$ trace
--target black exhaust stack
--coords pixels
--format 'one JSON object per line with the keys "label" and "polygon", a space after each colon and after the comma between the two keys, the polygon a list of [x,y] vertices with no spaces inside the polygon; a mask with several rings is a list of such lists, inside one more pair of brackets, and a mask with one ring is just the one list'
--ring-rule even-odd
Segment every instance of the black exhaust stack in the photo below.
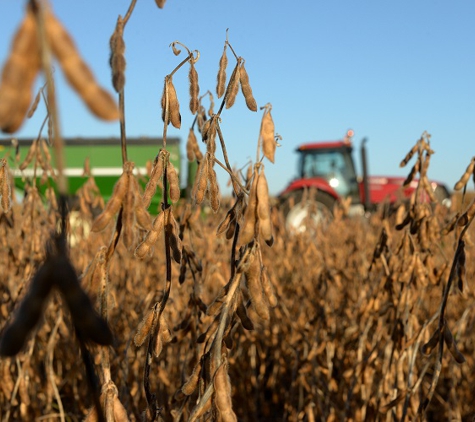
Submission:
{"label": "black exhaust stack", "polygon": [[362,173],[363,191],[363,204],[365,211],[369,210],[371,206],[369,194],[368,166],[367,160],[367,156],[365,144],[368,140],[365,136],[362,140],[360,152],[361,152]]}

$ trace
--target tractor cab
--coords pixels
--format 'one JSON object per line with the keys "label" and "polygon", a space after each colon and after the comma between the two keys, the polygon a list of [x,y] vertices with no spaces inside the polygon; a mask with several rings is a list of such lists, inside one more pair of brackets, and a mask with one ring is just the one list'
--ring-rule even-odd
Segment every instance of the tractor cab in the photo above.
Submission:
{"label": "tractor cab", "polygon": [[320,179],[327,187],[327,191],[334,199],[352,197],[352,203],[360,203],[359,185],[352,156],[352,147],[351,142],[345,140],[343,141],[324,142],[305,144],[296,149],[299,154],[299,178],[304,180],[313,179]]}

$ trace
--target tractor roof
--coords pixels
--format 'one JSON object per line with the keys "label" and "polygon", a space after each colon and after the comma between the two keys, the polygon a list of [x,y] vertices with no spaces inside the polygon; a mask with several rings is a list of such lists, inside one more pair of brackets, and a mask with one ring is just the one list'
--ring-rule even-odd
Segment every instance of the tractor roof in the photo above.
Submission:
{"label": "tractor roof", "polygon": [[347,148],[352,147],[351,141],[343,140],[339,140],[337,141],[322,141],[307,143],[300,145],[297,149],[299,152],[308,150],[317,149],[330,149]]}

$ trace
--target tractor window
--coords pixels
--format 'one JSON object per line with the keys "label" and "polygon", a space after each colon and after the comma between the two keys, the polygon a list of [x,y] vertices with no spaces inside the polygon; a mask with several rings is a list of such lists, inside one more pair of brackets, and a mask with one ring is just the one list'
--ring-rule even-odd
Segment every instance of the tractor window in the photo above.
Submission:
{"label": "tractor window", "polygon": [[317,177],[325,179],[328,183],[340,196],[344,197],[357,194],[357,189],[356,175],[351,156],[347,151],[337,150],[318,150],[306,152],[303,157],[302,168],[302,177],[307,178],[313,178]]}

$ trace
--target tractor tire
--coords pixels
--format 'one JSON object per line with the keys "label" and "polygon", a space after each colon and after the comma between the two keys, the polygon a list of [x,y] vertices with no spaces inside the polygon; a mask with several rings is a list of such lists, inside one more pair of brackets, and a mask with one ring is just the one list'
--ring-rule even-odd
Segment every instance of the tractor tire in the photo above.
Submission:
{"label": "tractor tire", "polygon": [[325,192],[319,190],[308,195],[305,195],[307,199],[304,199],[304,190],[297,190],[285,196],[281,201],[281,206],[285,219],[286,231],[293,233],[301,233],[314,230],[316,226],[322,225],[327,225],[332,218],[333,214],[333,210],[336,200],[332,196]]}

